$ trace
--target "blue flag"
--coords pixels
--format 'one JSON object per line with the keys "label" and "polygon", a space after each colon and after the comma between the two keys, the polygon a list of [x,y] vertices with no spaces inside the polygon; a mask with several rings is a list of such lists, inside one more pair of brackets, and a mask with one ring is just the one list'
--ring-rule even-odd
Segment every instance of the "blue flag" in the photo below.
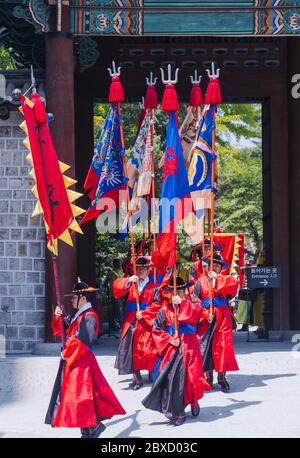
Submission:
{"label": "blue flag", "polygon": [[188,178],[184,160],[182,148],[176,122],[175,112],[171,112],[169,116],[169,120],[166,139],[166,152],[164,157],[163,180],[160,203],[159,224],[159,231],[157,239],[157,251],[152,253],[152,260],[161,273],[165,273],[168,268],[173,267],[176,262],[176,224],[186,218],[192,209],[192,202],[190,198],[190,194]]}
{"label": "blue flag", "polygon": [[201,121],[197,138],[196,144],[193,150],[188,171],[188,176],[190,188],[190,192],[206,190],[212,190],[212,164],[215,159],[215,155],[212,149],[213,130],[215,129],[215,122],[213,118],[213,113],[214,105],[210,105],[209,109],[205,113]]}
{"label": "blue flag", "polygon": [[[189,196],[190,192],[188,178],[185,165],[181,143],[178,131],[174,112],[171,111],[167,130],[166,143],[166,151],[164,159],[163,176],[163,181],[161,195],[161,199],[178,200],[178,204],[180,204],[181,200]],[[166,214],[164,207],[160,204],[159,227],[159,234],[173,221],[179,222],[185,215],[178,214],[176,210],[181,207],[180,205],[171,207],[169,214]]]}
{"label": "blue flag", "polygon": [[95,196],[101,174],[103,165],[106,157],[109,146],[111,144],[113,133],[114,109],[115,107],[111,106],[106,118],[104,126],[100,134],[91,163],[84,185],[84,189],[92,201]]}
{"label": "blue flag", "polygon": [[127,179],[124,174],[123,161],[125,150],[122,145],[121,136],[122,118],[116,105],[112,104],[111,109],[106,119],[105,125],[98,142],[90,170],[92,169],[93,173],[97,175],[98,181],[96,189],[90,205],[81,223],[81,224],[98,216],[100,212],[96,208],[97,201],[101,198],[108,197],[114,200],[115,204],[115,208],[119,208],[119,192],[124,186]]}

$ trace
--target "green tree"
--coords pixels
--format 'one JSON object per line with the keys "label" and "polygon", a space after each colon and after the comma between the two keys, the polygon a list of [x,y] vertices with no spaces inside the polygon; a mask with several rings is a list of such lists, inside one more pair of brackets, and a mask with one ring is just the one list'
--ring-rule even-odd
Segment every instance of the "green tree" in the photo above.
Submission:
{"label": "green tree", "polygon": [[10,70],[14,70],[16,68],[14,59],[12,57],[9,49],[5,49],[4,47],[0,47],[0,71]]}
{"label": "green tree", "polygon": [[216,124],[218,164],[218,193],[216,201],[216,219],[224,232],[246,232],[246,253],[251,261],[255,261],[258,255],[262,251],[263,235],[263,205],[262,188],[263,184],[262,169],[261,118],[261,109],[259,105],[249,104],[235,104],[231,105],[223,105],[219,111]]}
{"label": "green tree", "polygon": [[[224,232],[246,232],[247,254],[254,259],[262,248],[262,161],[261,138],[261,110],[259,105],[249,104],[231,104],[223,105],[218,110],[216,124],[216,142],[218,158],[218,193],[216,201],[216,220]],[[99,264],[104,275],[111,269],[113,258],[125,259],[128,251],[129,240],[120,241],[116,234],[99,234],[97,248]],[[157,166],[163,154],[168,116],[158,107],[155,117],[155,148],[154,152],[156,168],[155,174],[156,188],[156,196],[160,197],[162,170]],[[122,104],[122,112],[124,123],[124,135],[127,158],[131,153],[131,149],[138,131],[138,122],[140,114],[139,104]],[[95,104],[94,115],[94,139],[96,144],[100,131],[103,127],[106,115],[109,109],[109,104]],[[189,262],[192,246],[186,242],[186,238],[184,234],[178,236],[178,247],[180,262],[184,267]],[[178,119],[182,121],[185,115],[187,106],[182,104]],[[142,231],[139,226],[135,239],[142,238]]]}

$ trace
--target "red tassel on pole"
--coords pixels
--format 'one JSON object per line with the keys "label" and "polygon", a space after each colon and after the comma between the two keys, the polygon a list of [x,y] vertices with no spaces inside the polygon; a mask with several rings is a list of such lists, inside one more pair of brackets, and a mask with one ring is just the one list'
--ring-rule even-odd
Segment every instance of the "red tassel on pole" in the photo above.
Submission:
{"label": "red tassel on pole", "polygon": [[158,102],[156,90],[154,85],[151,84],[147,86],[147,88],[145,96],[145,100],[144,105],[145,109],[156,109],[158,105]]}
{"label": "red tassel on pole", "polygon": [[179,110],[179,105],[177,93],[174,84],[170,83],[166,84],[162,102],[162,109],[167,112],[175,112]]}
{"label": "red tassel on pole", "polygon": [[40,124],[45,124],[47,121],[47,116],[44,103],[42,101],[39,94],[37,93],[32,93],[31,98],[31,100],[34,104],[33,110],[35,115],[36,121]]}
{"label": "red tassel on pole", "polygon": [[190,96],[190,106],[195,107],[200,107],[203,103],[203,97],[201,89],[199,83],[193,83],[193,84]]}
{"label": "red tassel on pole", "polygon": [[117,76],[113,76],[112,79],[109,92],[109,102],[112,103],[123,103],[124,101],[124,93],[122,85],[119,77]]}
{"label": "red tassel on pole", "polygon": [[222,99],[219,81],[219,77],[211,77],[208,85],[207,90],[205,97],[205,104],[217,104],[217,105],[222,103]]}

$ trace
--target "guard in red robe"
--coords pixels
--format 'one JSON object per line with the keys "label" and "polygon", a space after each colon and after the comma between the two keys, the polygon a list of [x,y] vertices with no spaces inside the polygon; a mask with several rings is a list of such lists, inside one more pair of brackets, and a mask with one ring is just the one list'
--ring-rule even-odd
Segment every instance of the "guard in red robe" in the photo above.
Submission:
{"label": "guard in red robe", "polygon": [[[50,402],[45,421],[46,424],[50,424],[54,427],[81,428],[82,438],[97,438],[105,428],[102,421],[116,415],[122,415],[126,413],[115,396],[99,367],[93,351],[93,346],[96,342],[99,330],[99,320],[88,299],[91,293],[96,290],[80,280],[73,287],[72,293],[66,296],[71,296],[71,302],[74,310],[72,314],[64,317],[64,322],[66,333],[66,345],[61,355],[61,359]],[[61,321],[62,311],[61,307],[56,307],[55,313],[52,323],[53,332],[55,336],[61,336]]]}
{"label": "guard in red robe", "polygon": [[[132,389],[137,390],[143,386],[143,380],[140,371],[143,370],[152,371],[156,360],[157,354],[153,340],[151,331],[153,322],[158,310],[157,304],[151,307],[157,292],[156,284],[150,281],[149,276],[149,272],[151,265],[148,258],[144,257],[139,257],[136,262],[136,270],[137,274],[130,277],[116,279],[113,283],[113,291],[116,298],[117,299],[127,294],[127,300],[123,315],[123,324],[120,343],[118,349],[115,363],[115,367],[120,375],[129,374],[134,374],[134,378],[130,386]],[[137,311],[137,300],[138,300],[140,311]]]}
{"label": "guard in red robe", "polygon": [[[145,407],[165,414],[175,426],[181,425],[185,420],[185,409],[187,405],[191,404],[191,412],[193,416],[198,416],[200,412],[198,400],[202,398],[205,390],[211,389],[205,378],[202,366],[202,362],[197,331],[202,311],[197,303],[192,303],[185,294],[189,285],[181,278],[177,276],[177,287],[178,295],[172,297],[171,291],[163,298],[161,308],[155,319],[152,332],[159,356],[153,374],[154,383],[149,394],[142,402]],[[173,287],[172,279],[169,284],[169,292]],[[176,322],[178,327],[178,333],[176,336]],[[177,321],[174,319],[177,314]]]}
{"label": "guard in red robe", "polygon": [[[189,281],[194,285],[199,277],[206,272],[207,268],[207,264],[203,261],[203,257],[208,258],[210,255],[211,243],[209,239],[205,239],[204,242],[194,247],[193,254],[198,256],[198,261],[194,262],[190,269],[189,274]],[[213,245],[213,249],[215,252],[216,248],[215,244],[213,244]],[[204,249],[204,254],[203,251],[203,247]]]}
{"label": "guard in red robe", "polygon": [[[218,371],[218,382],[223,392],[228,392],[230,387],[226,377],[226,372],[239,370],[234,351],[232,332],[232,320],[230,311],[229,300],[237,294],[238,286],[238,280],[230,275],[223,275],[221,272],[226,266],[220,254],[214,254],[212,270],[200,276],[196,283],[194,288],[193,301],[200,301],[207,319],[201,320],[201,325],[199,330],[199,334],[202,341],[201,344],[203,360],[203,365],[207,379],[212,387],[213,385],[213,370]],[[211,287],[213,298],[213,312],[214,318],[210,324],[210,295]],[[205,259],[208,265],[210,265],[210,259]]]}

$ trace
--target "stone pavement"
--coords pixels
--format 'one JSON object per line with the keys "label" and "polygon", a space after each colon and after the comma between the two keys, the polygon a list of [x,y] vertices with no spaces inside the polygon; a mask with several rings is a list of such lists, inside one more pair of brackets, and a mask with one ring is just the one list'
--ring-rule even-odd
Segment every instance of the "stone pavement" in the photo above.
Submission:
{"label": "stone pavement", "polygon": [[[129,389],[130,376],[118,376],[113,366],[117,342],[112,338],[102,338],[96,352],[102,370],[127,412],[127,416],[121,416],[105,421],[107,428],[102,437],[109,438],[146,437],[170,438],[200,437],[300,437],[300,352],[293,351],[291,342],[246,342],[246,333],[239,333],[235,338],[235,345],[240,371],[229,375],[232,390],[227,395],[220,392],[215,384],[215,391],[207,393],[201,401],[201,413],[197,419],[192,417],[187,409],[187,422],[179,428],[171,426],[163,415],[146,409],[142,406],[141,401],[149,391],[149,384],[136,393]],[[23,356],[13,356],[0,360],[0,437],[78,437],[79,430],[57,428],[53,429],[43,423],[58,364],[58,356]]]}

